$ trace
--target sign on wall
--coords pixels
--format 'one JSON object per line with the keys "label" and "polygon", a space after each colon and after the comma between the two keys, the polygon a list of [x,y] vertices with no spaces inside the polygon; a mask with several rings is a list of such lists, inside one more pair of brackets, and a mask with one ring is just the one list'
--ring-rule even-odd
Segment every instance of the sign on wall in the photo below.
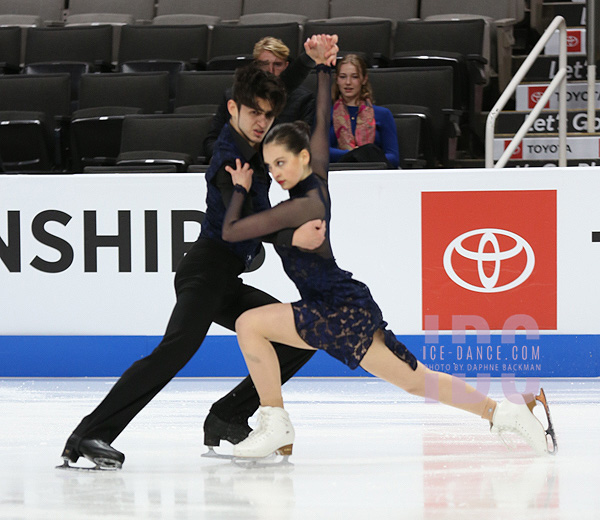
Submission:
{"label": "sign on wall", "polygon": [[[599,376],[600,314],[600,209],[596,195],[600,190],[600,168],[530,168],[526,169],[375,172],[332,172],[330,180],[333,219],[330,226],[336,262],[369,286],[393,332],[430,368],[464,375],[521,376]],[[174,304],[173,273],[180,258],[198,236],[205,206],[204,176],[188,174],[143,175],[1,176],[0,184],[0,376],[116,376],[159,343]],[[205,342],[181,376],[234,376],[247,374],[233,332],[213,325]],[[266,255],[256,270],[243,275],[245,281],[285,301],[295,301],[299,296],[270,245],[265,245]],[[359,375],[321,352],[299,374],[303,375]],[[276,185],[272,189],[274,203],[287,195]]]}

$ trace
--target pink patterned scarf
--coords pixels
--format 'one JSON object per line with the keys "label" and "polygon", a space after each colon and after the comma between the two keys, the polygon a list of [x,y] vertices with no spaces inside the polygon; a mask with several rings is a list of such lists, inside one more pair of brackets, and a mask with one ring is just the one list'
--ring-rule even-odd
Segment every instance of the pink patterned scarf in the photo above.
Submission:
{"label": "pink patterned scarf", "polygon": [[333,120],[334,130],[338,143],[338,148],[345,150],[351,150],[360,146],[374,142],[376,126],[372,104],[369,99],[361,101],[359,108],[357,117],[355,134],[352,133],[352,127],[348,110],[342,99],[338,99],[335,103],[333,109]]}

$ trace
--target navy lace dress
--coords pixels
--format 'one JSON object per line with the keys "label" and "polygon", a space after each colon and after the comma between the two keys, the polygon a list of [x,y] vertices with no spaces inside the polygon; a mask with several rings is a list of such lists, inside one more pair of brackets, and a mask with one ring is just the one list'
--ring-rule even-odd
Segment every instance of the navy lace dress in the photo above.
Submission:
{"label": "navy lace dress", "polygon": [[365,284],[354,279],[351,273],[340,268],[335,261],[329,240],[330,226],[330,198],[327,184],[329,145],[328,137],[330,109],[329,71],[323,67],[318,67],[317,119],[314,132],[311,138],[311,161],[312,173],[290,190],[290,199],[270,209],[241,219],[241,211],[247,192],[242,186],[236,186],[223,225],[224,240],[239,241],[270,234],[282,229],[295,228],[310,220],[321,218],[327,222],[326,240],[317,250],[309,251],[294,247],[275,246],[286,273],[295,284],[301,296],[300,300],[292,304],[297,332],[306,343],[315,348],[324,350],[353,369],[358,366],[370,346],[377,331],[383,330],[386,345],[396,356],[407,363],[414,371],[417,367],[417,361],[413,354],[388,330],[380,309]]}

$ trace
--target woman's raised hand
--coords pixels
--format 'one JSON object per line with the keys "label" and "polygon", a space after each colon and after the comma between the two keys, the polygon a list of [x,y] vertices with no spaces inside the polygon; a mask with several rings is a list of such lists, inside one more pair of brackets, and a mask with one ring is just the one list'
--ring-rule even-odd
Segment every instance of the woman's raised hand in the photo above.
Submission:
{"label": "woman's raised hand", "polygon": [[315,62],[318,65],[322,64],[334,67],[339,49],[337,45],[338,39],[338,35],[320,34],[318,35],[314,35],[306,40],[304,46],[306,52]]}

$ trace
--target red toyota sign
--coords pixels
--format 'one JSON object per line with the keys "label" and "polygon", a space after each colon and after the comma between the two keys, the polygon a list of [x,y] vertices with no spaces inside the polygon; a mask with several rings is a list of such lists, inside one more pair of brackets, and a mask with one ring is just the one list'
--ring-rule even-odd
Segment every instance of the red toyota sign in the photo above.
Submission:
{"label": "red toyota sign", "polygon": [[[514,151],[512,155],[511,154],[511,159],[514,160],[523,159],[523,143],[521,142]],[[504,150],[506,150],[510,144],[511,144],[512,140],[505,140],[504,143]]]}
{"label": "red toyota sign", "polygon": [[568,29],[567,32],[567,52],[572,53],[582,53],[582,31],[579,29]]}
{"label": "red toyota sign", "polygon": [[[545,85],[542,86],[536,85],[534,86],[527,86],[528,98],[528,108],[533,109],[544,93],[548,87]],[[550,102],[548,102],[544,108],[549,109],[550,107]]]}
{"label": "red toyota sign", "polygon": [[466,322],[459,317],[471,316],[479,328],[485,324],[491,330],[503,330],[507,323],[515,323],[514,316],[526,317],[527,324],[535,324],[540,331],[557,329],[556,190],[541,191],[427,192],[422,193],[422,259],[423,319],[424,329],[430,329],[436,322],[438,330],[454,330],[453,324]]}

